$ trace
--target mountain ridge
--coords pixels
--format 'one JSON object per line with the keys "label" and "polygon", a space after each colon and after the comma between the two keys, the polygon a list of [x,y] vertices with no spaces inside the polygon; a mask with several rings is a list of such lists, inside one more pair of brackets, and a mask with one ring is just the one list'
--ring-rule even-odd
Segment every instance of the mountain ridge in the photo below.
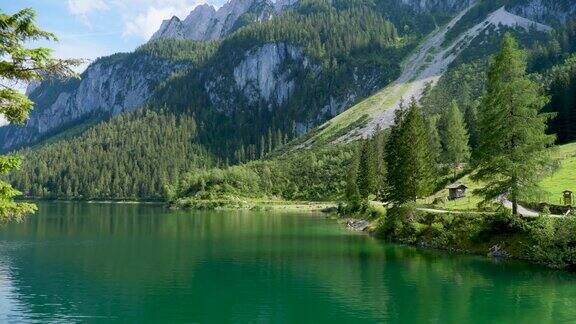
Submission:
{"label": "mountain ridge", "polygon": [[[316,31],[305,36],[319,43],[311,46],[290,35],[284,37],[280,33],[296,21],[298,28],[317,28],[310,19],[316,10],[330,10],[341,13],[339,19],[349,19],[346,25],[328,27],[332,29],[341,28],[345,32],[369,12],[377,18],[372,25],[362,27],[372,29],[385,23],[384,14],[390,16],[395,10],[410,17],[427,12],[454,10],[473,1],[435,0],[430,1],[402,0],[391,4],[387,2],[364,6],[362,10],[353,11],[346,1],[307,1],[323,6],[300,8],[300,1],[290,0],[273,3],[267,0],[234,0],[221,8],[232,8],[234,3],[243,3],[241,12],[255,3],[265,3],[276,12],[280,8],[292,7],[273,19],[251,24],[219,40],[195,42],[165,38],[149,41],[143,48],[157,47],[163,42],[168,42],[166,46],[173,54],[171,58],[160,58],[158,67],[154,67],[157,53],[145,53],[148,63],[134,63],[135,54],[118,54],[98,60],[87,68],[85,80],[60,82],[50,81],[30,86],[29,93],[37,105],[25,127],[8,126],[0,128],[0,150],[7,151],[32,144],[85,120],[107,118],[142,106],[152,99],[157,106],[178,106],[180,110],[187,111],[192,104],[196,106],[194,114],[221,113],[221,117],[208,116],[210,123],[205,123],[204,132],[210,132],[209,127],[221,127],[223,115],[232,129],[221,132],[239,140],[234,151],[244,145],[259,145],[259,137],[273,128],[295,137],[304,135],[376,92],[400,76],[400,67],[393,61],[408,60],[403,52],[411,48],[410,39],[421,40],[414,36],[414,27],[404,26],[396,37],[402,44],[391,42],[372,49],[374,35],[343,34],[341,40],[334,40],[335,32],[328,30],[324,39],[316,40],[321,35]],[[326,46],[330,45],[338,48],[340,42],[359,36],[366,37],[366,43],[339,56],[326,57]],[[188,51],[194,55],[198,47],[204,47],[203,53],[207,65],[200,68],[198,62],[177,59]],[[361,114],[336,131],[354,131],[361,124],[366,122]],[[508,14],[534,7],[541,0],[529,0],[526,4],[510,6]],[[255,122],[263,124],[251,133],[242,135],[241,125]],[[554,13],[557,7],[540,3],[548,13]],[[208,6],[199,6],[193,12],[213,12]],[[387,123],[372,123],[369,129],[373,130],[387,126]],[[183,88],[179,91],[164,91],[176,86]],[[343,119],[352,114],[353,110],[336,119]],[[327,123],[318,131],[325,134]],[[568,12],[576,5],[568,3]],[[77,90],[80,86],[91,93]],[[300,35],[301,31],[295,30],[293,35]],[[434,21],[437,16],[432,15],[429,21]],[[347,129],[353,122],[358,125]],[[399,24],[404,20],[396,18]],[[158,94],[163,89],[165,95]],[[190,14],[186,19],[193,20]],[[212,145],[226,146],[221,143]]]}
{"label": "mountain ridge", "polygon": [[164,38],[179,39],[185,39],[199,41],[206,41],[220,39],[228,34],[238,28],[237,23],[241,17],[251,14],[255,16],[249,18],[245,23],[259,22],[271,19],[273,15],[279,13],[289,5],[282,1],[277,4],[269,0],[231,0],[218,9],[211,5],[207,4],[200,5],[193,9],[187,17],[182,20],[175,16],[168,20],[163,21],[160,28],[151,38],[152,41]]}
{"label": "mountain ridge", "polygon": [[[481,22],[466,31],[446,47],[442,47],[447,32],[463,18],[474,5],[471,5],[460,13],[444,27],[439,29],[430,35],[424,43],[404,62],[404,72],[398,79],[375,95],[366,99],[357,105],[352,107],[319,127],[320,131],[310,138],[295,147],[296,149],[310,146],[317,142],[324,143],[343,143],[362,138],[368,138],[379,130],[385,129],[392,125],[394,118],[394,112],[413,98],[418,101],[421,97],[426,87],[435,85],[457,56],[479,35],[492,27],[497,30],[502,27],[520,28],[528,31],[532,29],[542,32],[550,32],[552,27],[509,13],[504,6],[491,13]],[[355,127],[361,120],[365,125]],[[347,129],[348,133],[340,134],[342,129]]]}

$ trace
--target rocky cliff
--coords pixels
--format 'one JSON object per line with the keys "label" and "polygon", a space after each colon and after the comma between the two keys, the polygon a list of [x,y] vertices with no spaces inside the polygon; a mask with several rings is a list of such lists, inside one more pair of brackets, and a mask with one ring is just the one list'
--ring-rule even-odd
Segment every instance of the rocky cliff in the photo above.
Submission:
{"label": "rocky cliff", "polygon": [[[311,70],[318,74],[321,68],[305,56],[302,48],[284,43],[269,43],[245,53],[241,61],[234,68],[231,75],[216,75],[206,82],[205,87],[210,96],[213,106],[222,109],[231,110],[225,108],[234,105],[235,99],[234,93],[240,94],[250,105],[263,104],[270,110],[285,103],[292,94],[295,88],[296,76],[292,73],[296,70]],[[223,78],[233,79],[233,87],[226,84],[218,83]]]}
{"label": "rocky cliff", "polygon": [[529,0],[507,8],[511,13],[539,22],[543,23],[556,24],[554,23],[564,24],[576,15],[576,1],[570,0],[556,0],[552,1],[548,0]]}
{"label": "rocky cliff", "polygon": [[150,56],[134,54],[130,55],[118,55],[112,58],[101,59],[91,64],[83,74],[81,80],[54,81],[47,81],[41,84],[32,84],[27,91],[30,97],[35,103],[35,107],[25,127],[7,126],[0,129],[0,150],[6,150],[32,143],[61,130],[69,125],[74,125],[89,118],[114,116],[122,112],[132,110],[140,106],[149,98],[157,84],[182,66],[170,62],[166,60],[159,60]]}
{"label": "rocky cliff", "polygon": [[206,4],[198,6],[183,20],[175,16],[170,19],[163,22],[159,30],[152,36],[151,40],[163,38],[184,39],[202,41],[218,39],[239,28],[243,24],[268,20],[278,11],[282,11],[288,6],[292,4],[296,0],[283,0],[276,3],[276,4],[269,0],[231,0],[217,10],[213,6]]}
{"label": "rocky cliff", "polygon": [[[194,105],[202,108],[201,114],[207,115],[214,111],[227,117],[230,125],[238,124],[233,118],[240,118],[245,122],[253,120],[267,120],[262,125],[286,123],[293,123],[297,134],[304,134],[319,124],[339,114],[388,83],[401,74],[395,63],[403,58],[394,56],[389,65],[369,65],[370,59],[357,54],[360,59],[329,62],[338,68],[336,74],[327,75],[326,64],[307,56],[304,47],[284,41],[274,42],[257,40],[242,49],[233,46],[201,69],[191,69],[183,63],[136,53],[115,55],[94,62],[84,73],[81,80],[55,81],[31,85],[27,92],[36,105],[25,128],[10,126],[0,128],[0,152],[28,145],[92,118],[96,119],[111,116],[140,107],[156,95],[158,86],[164,84],[166,94],[155,103],[181,105],[178,109],[188,109]],[[171,38],[195,40],[216,39],[251,21],[266,20],[295,4],[299,0],[232,0],[217,10],[209,5],[197,6],[184,21],[175,17],[165,22],[152,39]],[[510,12],[540,21],[554,17],[559,21],[567,21],[576,11],[576,2],[568,0],[551,1],[537,0],[526,0],[508,8]],[[405,9],[409,7],[418,11],[430,11],[437,10],[456,11],[472,2],[467,0],[395,0]],[[500,9],[497,24],[506,26],[509,20],[514,22],[514,26],[527,27],[526,21],[517,16],[512,21],[508,12]],[[188,76],[180,81],[183,85],[168,78],[175,73]],[[540,26],[543,31],[549,29],[542,25],[535,25],[530,22],[530,26]],[[373,52],[378,55],[386,57],[382,52]]]}

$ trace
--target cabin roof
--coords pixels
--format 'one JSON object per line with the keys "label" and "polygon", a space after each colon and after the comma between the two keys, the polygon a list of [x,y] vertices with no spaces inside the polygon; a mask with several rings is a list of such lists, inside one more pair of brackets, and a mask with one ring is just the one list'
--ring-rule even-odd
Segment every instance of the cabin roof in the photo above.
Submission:
{"label": "cabin roof", "polygon": [[455,184],[448,186],[447,189],[467,189],[468,187],[462,184]]}
{"label": "cabin roof", "polygon": [[572,191],[568,190],[564,190],[563,193],[572,193]]}

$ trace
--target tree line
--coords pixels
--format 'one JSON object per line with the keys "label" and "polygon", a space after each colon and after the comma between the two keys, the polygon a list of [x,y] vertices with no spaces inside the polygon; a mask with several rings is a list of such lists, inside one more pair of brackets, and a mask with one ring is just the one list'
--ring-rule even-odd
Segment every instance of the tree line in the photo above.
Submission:
{"label": "tree line", "polygon": [[19,171],[11,173],[10,178],[11,182],[28,196],[44,198],[138,200],[159,200],[164,198],[165,186],[178,181],[181,174],[193,168],[209,168],[214,166],[214,158],[196,141],[197,127],[193,117],[146,109],[142,109],[135,112],[121,115],[94,127],[77,137],[63,139],[54,143],[45,145],[38,149],[27,149],[17,153],[27,157]]}

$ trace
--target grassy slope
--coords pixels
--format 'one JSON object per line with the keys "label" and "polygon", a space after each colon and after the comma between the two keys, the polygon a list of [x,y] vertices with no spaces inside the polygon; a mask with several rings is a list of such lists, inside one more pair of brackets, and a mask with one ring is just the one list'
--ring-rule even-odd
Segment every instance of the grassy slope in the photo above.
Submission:
{"label": "grassy slope", "polygon": [[[468,187],[467,194],[465,198],[454,200],[447,200],[443,203],[435,205],[435,208],[450,210],[461,210],[465,211],[476,210],[478,209],[478,205],[482,200],[482,198],[471,193],[474,189],[478,189],[480,186],[478,183],[474,182],[467,175],[457,181]],[[437,198],[444,198],[448,197],[448,189],[443,189],[431,196],[424,201],[429,204]]]}
{"label": "grassy slope", "polygon": [[552,176],[547,178],[541,183],[542,187],[547,193],[545,197],[542,197],[542,200],[553,204],[558,204],[562,197],[562,192],[565,190],[570,190],[576,193],[576,143],[566,144],[568,145],[559,146],[553,154],[555,158],[559,159],[560,163],[559,169]]}
{"label": "grassy slope", "polygon": [[[552,175],[546,178],[541,182],[541,186],[545,193],[543,196],[539,198],[539,202],[545,202],[553,204],[559,204],[562,197],[562,191],[569,190],[576,192],[576,143],[572,143],[556,147],[552,153],[553,157],[559,161],[560,165],[558,170]],[[448,201],[444,203],[435,205],[435,207],[450,210],[476,210],[478,203],[483,199],[471,193],[481,185],[470,180],[469,176],[465,176],[458,181],[469,187],[467,193],[467,197],[452,201]],[[431,203],[435,198],[448,197],[448,189],[443,189],[432,196],[426,199],[425,203]]]}
{"label": "grassy slope", "polygon": [[458,33],[459,37],[445,45],[446,34],[452,31],[454,27],[466,14],[470,8],[467,8],[454,17],[449,23],[430,33],[413,52],[401,64],[403,71],[398,79],[372,96],[353,106],[316,129],[309,137],[298,142],[298,147],[320,145],[331,143],[347,142],[351,140],[368,136],[374,133],[378,128],[385,128],[393,123],[394,116],[393,111],[401,105],[402,101],[409,102],[411,98],[419,99],[423,94],[428,84],[434,84],[443,74],[463,50],[467,48],[472,40],[486,31],[489,27],[510,24],[509,19],[517,19],[523,22],[522,18],[503,12],[498,15],[489,15],[485,21]]}

